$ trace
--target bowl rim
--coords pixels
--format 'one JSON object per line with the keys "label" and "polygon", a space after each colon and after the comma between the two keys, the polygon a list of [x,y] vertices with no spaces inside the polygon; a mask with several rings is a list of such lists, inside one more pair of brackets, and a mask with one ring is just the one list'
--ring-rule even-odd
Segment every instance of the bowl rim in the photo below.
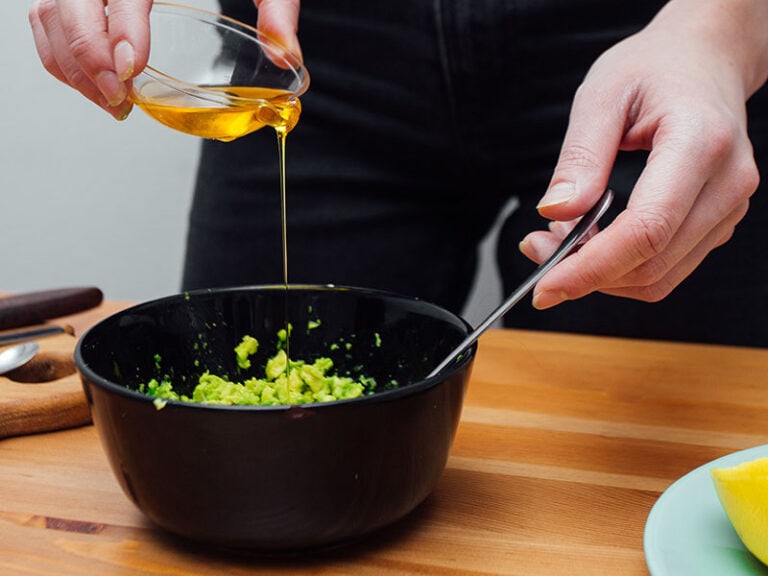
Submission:
{"label": "bowl rim", "polygon": [[[438,309],[458,320],[465,327],[467,336],[474,328],[462,317],[441,306],[420,298],[386,290],[345,285],[327,284],[265,284],[263,285],[248,285],[188,290],[137,303],[107,316],[89,328],[79,337],[74,350],[74,360],[81,378],[111,393],[127,397],[135,401],[154,404],[156,399],[140,392],[114,383],[94,371],[84,360],[82,348],[87,337],[104,323],[124,314],[128,314],[147,306],[155,306],[167,301],[175,301],[197,296],[222,294],[237,292],[290,290],[305,291],[317,290],[338,291],[349,291],[361,294],[384,296],[424,304],[431,308]],[[413,382],[401,387],[393,388],[354,398],[302,404],[260,405],[235,405],[209,404],[177,400],[164,400],[164,409],[171,406],[202,410],[248,412],[275,412],[327,410],[351,404],[368,404],[393,401],[404,396],[410,396],[437,386],[464,369],[474,361],[479,343],[475,341],[459,359],[436,375]]]}
{"label": "bowl rim", "polygon": [[[205,18],[205,22],[211,23],[215,20],[226,22],[239,32],[247,32],[249,36],[253,36],[256,42],[267,47],[273,47],[282,54],[282,58],[301,83],[297,90],[286,90],[291,96],[298,97],[307,92],[310,84],[310,76],[301,58],[291,51],[283,44],[255,27],[234,18],[206,9],[165,1],[154,1],[150,9],[150,13],[156,8],[169,13],[179,13],[185,17],[200,16]],[[220,96],[213,92],[170,75],[158,69],[147,63],[142,73],[172,88],[196,97],[216,103],[220,101]],[[252,98],[228,96],[228,101],[247,102],[263,101],[263,98]]]}

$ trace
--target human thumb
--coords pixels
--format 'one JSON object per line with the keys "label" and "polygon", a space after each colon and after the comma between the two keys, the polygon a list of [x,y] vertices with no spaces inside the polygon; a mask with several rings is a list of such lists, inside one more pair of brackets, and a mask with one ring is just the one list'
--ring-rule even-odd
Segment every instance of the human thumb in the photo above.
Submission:
{"label": "human thumb", "polygon": [[262,32],[284,46],[290,52],[302,60],[302,54],[297,34],[300,8],[300,0],[254,0],[258,13],[257,27]]}
{"label": "human thumb", "polygon": [[[602,101],[601,97],[589,91],[588,87],[582,86],[574,99],[569,124],[549,186],[537,206],[539,213],[550,220],[565,221],[580,217],[595,203],[607,186],[611,171],[617,155],[625,122],[624,116],[618,111],[619,107]],[[606,113],[606,109],[617,110],[614,114]]]}

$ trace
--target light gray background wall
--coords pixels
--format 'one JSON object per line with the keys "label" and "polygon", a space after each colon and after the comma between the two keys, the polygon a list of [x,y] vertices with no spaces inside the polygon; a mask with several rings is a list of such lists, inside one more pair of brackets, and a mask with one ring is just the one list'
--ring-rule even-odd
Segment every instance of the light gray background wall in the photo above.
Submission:
{"label": "light gray background wall", "polygon": [[[0,291],[24,291],[78,285],[98,285],[109,299],[144,300],[178,292],[187,220],[199,141],[155,123],[136,108],[125,122],[117,122],[68,87],[58,82],[44,70],[37,56],[27,18],[31,1],[7,0],[0,3],[0,61],[3,74],[0,114]],[[496,238],[493,233],[484,245],[481,276],[465,315],[474,324],[494,307],[499,297],[498,282],[488,254]],[[215,7],[212,0],[192,0],[196,6]]]}

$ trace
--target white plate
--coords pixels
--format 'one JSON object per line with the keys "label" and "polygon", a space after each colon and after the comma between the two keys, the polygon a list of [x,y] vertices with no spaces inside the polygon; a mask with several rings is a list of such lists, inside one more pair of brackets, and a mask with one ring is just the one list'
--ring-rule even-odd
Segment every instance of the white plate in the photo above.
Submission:
{"label": "white plate", "polygon": [[695,469],[672,484],[655,503],[646,522],[644,536],[644,548],[647,565],[652,576],[768,576],[768,567],[763,564],[744,547],[727,517],[718,499],[710,473],[710,468],[732,466],[742,462],[768,456],[768,444],[727,455]]}

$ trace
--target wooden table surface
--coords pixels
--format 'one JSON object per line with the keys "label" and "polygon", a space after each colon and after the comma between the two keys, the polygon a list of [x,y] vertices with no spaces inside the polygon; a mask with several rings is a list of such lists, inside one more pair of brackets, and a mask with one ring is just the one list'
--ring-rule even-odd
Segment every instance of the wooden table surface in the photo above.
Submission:
{"label": "wooden table surface", "polygon": [[[642,548],[644,524],[654,502],[673,481],[699,465],[731,452],[768,442],[768,350],[680,344],[492,329],[482,337],[461,421],[447,469],[432,496],[406,520],[355,545],[307,558],[280,559],[213,551],[181,541],[154,528],[119,490],[92,426],[0,440],[0,574],[52,576],[157,575],[189,576],[300,573],[344,575],[390,574],[505,575],[648,575]],[[66,319],[79,330],[122,304],[108,302],[97,310]]]}

